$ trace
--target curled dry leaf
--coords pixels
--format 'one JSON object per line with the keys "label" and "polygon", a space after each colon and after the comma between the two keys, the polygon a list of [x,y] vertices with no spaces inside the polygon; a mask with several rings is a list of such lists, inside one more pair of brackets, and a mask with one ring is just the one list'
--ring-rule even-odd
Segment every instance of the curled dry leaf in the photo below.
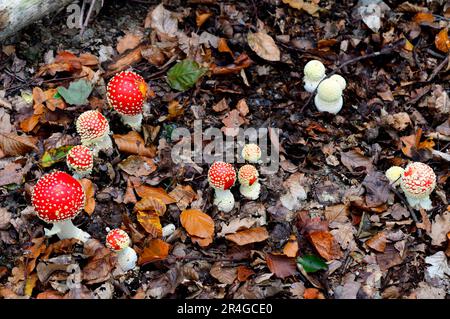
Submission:
{"label": "curled dry leaf", "polygon": [[137,219],[138,221],[145,230],[148,233],[154,238],[162,237],[162,227],[159,216],[158,214],[151,212],[138,211],[137,214]]}
{"label": "curled dry leaf", "polygon": [[170,248],[170,244],[167,243],[160,239],[152,239],[143,250],[139,257],[138,264],[141,266],[146,264],[152,262],[159,260],[164,260],[168,256]]}
{"label": "curled dry leaf", "polygon": [[265,241],[269,236],[267,229],[264,227],[257,227],[251,229],[240,231],[233,234],[229,234],[225,236],[226,239],[231,241],[235,243],[240,246],[246,245],[252,243]]}
{"label": "curled dry leaf", "polygon": [[139,45],[142,39],[142,35],[140,34],[127,33],[124,37],[119,38],[117,45],[117,50],[119,54],[121,54],[127,50],[129,49],[133,49]]}
{"label": "curled dry leaf", "polygon": [[164,204],[168,205],[176,202],[176,200],[169,195],[163,188],[159,187],[155,187],[144,185],[137,185],[139,186],[135,186],[135,190],[138,195],[142,198],[151,198],[151,197],[160,199]]}
{"label": "curled dry leaf", "polygon": [[178,30],[178,22],[176,17],[174,13],[164,8],[163,4],[161,3],[150,12],[146,19],[145,24],[145,28],[151,27],[156,30],[157,34],[162,38],[171,38],[175,37]]}
{"label": "curled dry leaf", "polygon": [[297,238],[293,235],[291,235],[288,241],[283,248],[283,253],[288,257],[296,257],[299,247],[298,248],[298,243]]}
{"label": "curled dry leaf", "polygon": [[256,273],[253,270],[245,266],[241,265],[242,266],[238,266],[237,271],[237,278],[240,282],[244,282],[245,281],[251,276]]}
{"label": "curled dry leaf", "polygon": [[163,216],[165,214],[166,210],[166,205],[163,199],[158,197],[151,196],[149,197],[145,197],[141,200],[136,203],[134,209],[136,211],[149,211],[155,213],[159,216]]}
{"label": "curled dry leaf", "polygon": [[94,185],[91,180],[84,178],[80,180],[80,182],[83,187],[85,194],[86,198],[84,211],[90,215],[94,212],[96,204],[94,194],[95,196],[95,189]]}
{"label": "curled dry leaf", "polygon": [[303,297],[305,299],[325,299],[324,295],[316,288],[306,288],[304,292]]}
{"label": "curled dry leaf", "polygon": [[450,234],[450,212],[448,211],[447,211],[439,215],[436,215],[435,219],[431,226],[431,230],[430,234],[429,234],[432,239],[432,244],[438,246],[440,246],[446,239]]}
{"label": "curled dry leaf", "polygon": [[250,48],[262,58],[269,61],[280,61],[280,51],[275,42],[271,36],[263,32],[257,32],[255,33],[249,32],[247,36],[247,40]]}
{"label": "curled dry leaf", "polygon": [[295,259],[283,255],[271,254],[266,254],[266,262],[269,269],[276,276],[283,279],[289,276],[295,275],[297,273],[297,269]]}
{"label": "curled dry leaf", "polygon": [[193,200],[197,198],[196,194],[190,185],[186,185],[184,186],[180,184],[176,184],[178,185],[169,193],[170,196],[176,200],[177,207],[181,210],[185,210],[190,205]]}
{"label": "curled dry leaf", "polygon": [[444,28],[436,35],[435,40],[435,45],[437,49],[441,51],[446,53],[449,52],[450,48],[450,42],[447,28]]}
{"label": "curled dry leaf", "polygon": [[251,66],[253,62],[250,58],[246,53],[242,53],[237,57],[235,58],[234,63],[224,66],[218,66],[214,64],[211,64],[210,69],[211,73],[215,75],[223,75],[239,73],[242,70]]}
{"label": "curled dry leaf", "polygon": [[386,236],[384,232],[379,232],[365,242],[367,246],[377,251],[382,253],[384,252],[386,248],[387,240]]}
{"label": "curled dry leaf", "polygon": [[308,237],[311,242],[314,246],[319,254],[328,261],[342,257],[342,253],[338,244],[331,233],[327,231],[314,231],[310,233]]}
{"label": "curled dry leaf", "polygon": [[173,100],[169,102],[168,109],[168,113],[167,120],[171,120],[175,119],[180,116],[184,113],[184,108],[182,104],[180,104],[177,100]]}
{"label": "curled dry leaf", "polygon": [[138,177],[143,176],[147,176],[154,172],[157,168],[153,160],[149,158],[144,156],[134,155],[130,155],[129,157],[118,164],[118,167],[124,171],[128,174]]}
{"label": "curled dry leaf", "polygon": [[121,152],[129,154],[144,156],[152,158],[156,156],[156,151],[155,147],[149,147],[145,146],[145,141],[140,135],[140,134],[134,131],[130,131],[130,132],[124,135],[114,134],[113,136],[114,140],[118,147]]}
{"label": "curled dry leaf", "polygon": [[214,263],[210,271],[211,276],[217,279],[220,283],[229,285],[233,283],[235,280],[237,276],[237,270],[236,268],[228,267],[223,267],[220,262],[215,262],[217,263]]}
{"label": "curled dry leaf", "polygon": [[32,137],[25,135],[20,136],[15,133],[4,133],[0,132],[0,148],[5,156],[16,156],[23,155],[33,150],[39,150],[36,146],[37,142],[37,138]]}
{"label": "curled dry leaf", "polygon": [[197,209],[189,209],[183,211],[180,216],[180,220],[183,227],[185,228],[189,235],[198,237],[203,238],[209,238],[213,236],[214,232],[214,222],[210,216]]}
{"label": "curled dry leaf", "polygon": [[303,10],[309,14],[313,16],[318,16],[318,12],[320,8],[316,3],[306,0],[282,0],[282,2],[289,5],[293,8],[300,10]]}

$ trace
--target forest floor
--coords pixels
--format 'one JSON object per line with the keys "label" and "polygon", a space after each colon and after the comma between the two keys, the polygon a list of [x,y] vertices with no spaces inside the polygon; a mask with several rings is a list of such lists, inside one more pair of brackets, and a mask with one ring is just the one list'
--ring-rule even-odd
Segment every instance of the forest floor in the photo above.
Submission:
{"label": "forest floor", "polygon": [[[196,0],[184,1],[122,1],[108,1],[80,35],[80,29],[66,27],[70,14],[63,10],[23,30],[0,47],[0,298],[336,298],[450,298],[450,205],[450,104],[448,100],[450,8],[439,1],[366,1],[374,10],[371,16],[358,1],[249,0],[245,1]],[[201,120],[203,129],[214,126],[230,136],[236,128],[279,128],[279,136],[269,133],[266,138],[279,152],[280,164],[276,173],[260,169],[261,194],[257,200],[246,200],[239,192],[238,181],[232,190],[236,203],[231,213],[220,212],[213,203],[214,191],[207,183],[209,164],[190,161],[174,162],[171,156],[172,147],[195,142],[171,137],[174,128],[188,128],[192,134],[195,120]],[[54,170],[70,172],[64,159],[69,147],[81,143],[74,124],[81,113],[94,108],[102,112],[109,121],[114,147],[96,156],[92,173],[81,181],[87,196],[86,206],[73,223],[93,236],[88,242],[44,236],[44,228],[52,227],[36,217],[31,201],[31,191],[41,176]],[[106,100],[106,84],[115,73],[129,68],[143,76],[149,85],[148,98],[149,109],[145,110],[142,131],[138,134],[123,124]],[[303,89],[303,69],[308,60],[321,60],[329,73],[334,71],[346,78],[343,109],[336,115],[317,112],[310,94]],[[384,173],[392,165],[404,167],[411,162],[424,162],[436,173],[436,188],[431,194],[432,210],[412,209],[401,189],[390,185]],[[117,269],[117,256],[104,245],[107,231],[119,227],[127,232],[139,257],[136,269],[123,273]],[[168,70],[182,60],[193,60],[203,76],[188,76],[191,87],[177,91],[167,77]],[[58,93],[58,89],[79,81],[89,84],[88,92],[67,91],[77,100],[88,98],[88,102],[74,102]],[[176,229],[170,236],[161,237],[161,228],[172,223]],[[211,140],[203,139],[203,146],[211,145]]]}

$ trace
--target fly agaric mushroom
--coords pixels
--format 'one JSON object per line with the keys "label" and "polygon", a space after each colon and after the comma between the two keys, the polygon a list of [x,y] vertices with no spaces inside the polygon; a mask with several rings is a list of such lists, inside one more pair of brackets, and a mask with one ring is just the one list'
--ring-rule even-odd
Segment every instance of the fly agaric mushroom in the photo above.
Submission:
{"label": "fly agaric mushroom", "polygon": [[321,112],[326,112],[336,114],[340,111],[343,105],[342,90],[341,84],[337,81],[333,79],[329,78],[322,81],[319,85],[317,89],[317,93],[314,100],[317,109]]}
{"label": "fly agaric mushroom", "polygon": [[112,148],[112,142],[109,136],[110,131],[108,122],[106,118],[99,112],[95,110],[90,110],[81,114],[77,120],[76,125],[77,131],[81,138],[82,145],[90,147],[94,155],[97,155],[100,150],[106,150]]}
{"label": "fly agaric mushroom", "polygon": [[404,171],[404,169],[398,166],[391,166],[385,173],[385,174],[389,181],[393,186],[398,186],[400,183],[400,179]]}
{"label": "fly agaric mushroom", "polygon": [[106,246],[112,250],[118,253],[118,264],[121,269],[125,272],[135,268],[137,260],[137,255],[134,249],[130,247],[130,239],[127,233],[120,229],[114,229],[109,231],[106,237]]}
{"label": "fly agaric mushroom", "polygon": [[222,162],[213,163],[208,172],[208,179],[210,186],[214,187],[215,193],[214,203],[218,208],[218,209],[225,212],[229,212],[233,209],[234,205],[234,199],[233,195],[229,189],[234,185],[236,178],[236,173],[232,165],[228,163]]}
{"label": "fly agaric mushroom", "polygon": [[421,162],[414,162],[407,165],[401,177],[400,182],[401,189],[402,189],[410,206],[417,209],[422,208],[426,210],[430,210],[433,207],[429,196],[436,186],[436,175],[431,167]]}
{"label": "fly agaric mushroom", "polygon": [[261,151],[260,147],[256,144],[247,144],[243,147],[242,152],[242,157],[247,161],[251,163],[257,163],[261,157]]}
{"label": "fly agaric mushroom", "polygon": [[107,98],[110,105],[119,113],[124,124],[128,125],[133,129],[137,131],[141,131],[141,125],[143,117],[142,113],[147,91],[147,85],[144,79],[139,75],[131,71],[123,71],[116,74],[109,82],[107,88]]}
{"label": "fly agaric mushroom", "polygon": [[343,91],[346,87],[346,81],[342,76],[338,74],[333,74],[335,75],[332,75],[329,79],[336,81],[340,86]]}
{"label": "fly agaric mushroom", "polygon": [[51,230],[45,229],[45,236],[51,236],[55,234],[61,239],[74,238],[84,242],[91,236],[74,225],[71,220],[78,215],[80,211],[84,208],[85,202],[85,194],[81,184],[74,178],[65,172],[55,171],[41,177],[33,189],[32,196],[32,203],[36,212],[38,217],[48,223],[53,223],[53,227]]}
{"label": "fly agaric mushroom", "polygon": [[241,185],[240,188],[240,193],[248,199],[255,200],[259,197],[260,189],[261,187],[258,181],[258,172],[256,168],[252,165],[246,164],[239,169],[238,175],[238,179]]}
{"label": "fly agaric mushroom", "polygon": [[81,145],[77,145],[72,148],[67,154],[66,159],[67,164],[69,168],[75,171],[73,177],[78,179],[86,176],[90,174],[92,170],[93,166],[93,155],[91,151],[88,147]]}
{"label": "fly agaric mushroom", "polygon": [[304,86],[305,90],[311,93],[313,93],[319,84],[321,80],[325,77],[325,71],[326,71],[325,67],[322,62],[321,62],[317,60],[312,60],[307,63],[304,68]]}

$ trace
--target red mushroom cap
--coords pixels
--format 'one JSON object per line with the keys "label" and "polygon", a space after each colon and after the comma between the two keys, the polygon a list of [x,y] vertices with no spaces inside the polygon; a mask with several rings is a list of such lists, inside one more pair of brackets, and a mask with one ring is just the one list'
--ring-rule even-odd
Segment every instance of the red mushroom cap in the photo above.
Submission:
{"label": "red mushroom cap", "polygon": [[93,155],[91,151],[88,147],[81,145],[77,145],[70,150],[66,156],[67,164],[69,167],[77,171],[87,172],[92,170],[93,166]]}
{"label": "red mushroom cap", "polygon": [[85,201],[85,194],[81,185],[77,180],[67,173],[59,171],[55,171],[41,177],[35,186],[32,193],[32,203],[39,218],[49,223],[73,219],[84,207]]}
{"label": "red mushroom cap", "polygon": [[119,251],[129,246],[130,244],[130,239],[127,233],[121,229],[114,229],[110,231],[109,231],[106,237],[106,246],[111,249],[115,251]]}
{"label": "red mushroom cap", "polygon": [[107,88],[107,98],[110,105],[120,114],[131,116],[140,114],[142,111],[147,92],[147,85],[144,79],[139,75],[131,71],[123,71],[116,74],[109,82]]}
{"label": "red mushroom cap", "polygon": [[242,185],[246,186],[250,186],[256,182],[258,178],[258,172],[256,168],[252,165],[246,164],[239,169],[238,176],[239,181]]}
{"label": "red mushroom cap", "polygon": [[91,140],[103,137],[104,136],[109,133],[109,124],[106,118],[99,112],[95,110],[90,110],[81,114],[77,120],[76,124],[76,128],[78,133],[81,137],[82,141],[85,140]]}
{"label": "red mushroom cap", "polygon": [[234,184],[236,180],[236,173],[233,167],[230,163],[220,162],[213,163],[208,172],[208,180],[211,186],[217,189],[224,190],[231,188]]}
{"label": "red mushroom cap", "polygon": [[401,178],[400,183],[401,187],[407,196],[408,195],[409,197],[420,198],[419,199],[429,195],[434,189],[436,184],[436,176],[432,168],[424,163],[418,162],[413,162],[408,165],[405,169]]}

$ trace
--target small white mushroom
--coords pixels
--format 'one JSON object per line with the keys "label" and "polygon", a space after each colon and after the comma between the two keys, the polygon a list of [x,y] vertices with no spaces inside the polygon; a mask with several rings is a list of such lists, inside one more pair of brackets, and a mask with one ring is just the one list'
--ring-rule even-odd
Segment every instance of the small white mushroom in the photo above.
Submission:
{"label": "small white mushroom", "polygon": [[342,109],[343,103],[342,90],[341,85],[338,81],[331,79],[326,79],[321,82],[317,89],[317,93],[314,100],[316,108],[321,112],[326,112],[336,114]]}
{"label": "small white mushroom", "polygon": [[304,86],[305,90],[311,93],[315,91],[320,82],[325,76],[325,71],[326,71],[325,67],[322,62],[321,62],[317,60],[312,60],[307,63],[304,68]]}

